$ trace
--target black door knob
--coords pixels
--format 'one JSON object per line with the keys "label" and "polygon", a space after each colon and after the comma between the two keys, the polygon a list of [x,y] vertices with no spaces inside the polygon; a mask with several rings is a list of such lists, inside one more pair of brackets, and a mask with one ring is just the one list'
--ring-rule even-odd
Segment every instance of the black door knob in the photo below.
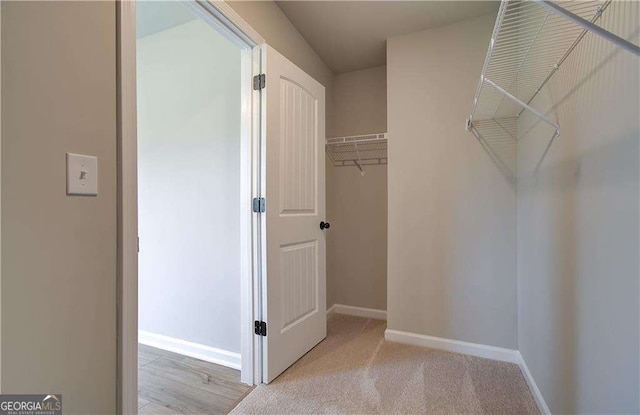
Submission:
{"label": "black door knob", "polygon": [[320,229],[322,230],[331,228],[330,227],[330,223],[322,221],[320,224]]}

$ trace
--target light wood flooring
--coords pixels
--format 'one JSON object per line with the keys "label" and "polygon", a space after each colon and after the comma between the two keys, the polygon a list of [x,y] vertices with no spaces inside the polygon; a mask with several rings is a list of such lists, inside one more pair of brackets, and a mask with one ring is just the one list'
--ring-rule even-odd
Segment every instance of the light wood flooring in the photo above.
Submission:
{"label": "light wood flooring", "polygon": [[227,414],[252,388],[240,382],[240,372],[237,370],[140,344],[138,351],[138,406],[140,415],[149,414]]}

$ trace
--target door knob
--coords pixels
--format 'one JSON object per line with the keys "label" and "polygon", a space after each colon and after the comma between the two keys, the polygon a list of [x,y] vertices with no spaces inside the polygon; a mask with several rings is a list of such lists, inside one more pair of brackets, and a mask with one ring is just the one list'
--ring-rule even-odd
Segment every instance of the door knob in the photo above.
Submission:
{"label": "door knob", "polygon": [[320,229],[322,230],[331,228],[330,227],[330,223],[322,221],[320,224]]}

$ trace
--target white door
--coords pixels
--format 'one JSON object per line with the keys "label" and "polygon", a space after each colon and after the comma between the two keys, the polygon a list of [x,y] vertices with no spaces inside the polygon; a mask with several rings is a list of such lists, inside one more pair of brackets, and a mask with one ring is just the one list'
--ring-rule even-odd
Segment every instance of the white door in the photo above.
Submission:
{"label": "white door", "polygon": [[326,337],[326,248],[324,231],[320,227],[320,222],[325,220],[325,88],[272,48],[265,45],[262,49],[262,67],[266,77],[266,86],[262,92],[263,126],[266,135],[265,144],[266,250],[266,272],[262,275],[266,285],[266,302],[264,320],[267,324],[267,335],[263,342],[263,382],[270,382],[313,347]]}

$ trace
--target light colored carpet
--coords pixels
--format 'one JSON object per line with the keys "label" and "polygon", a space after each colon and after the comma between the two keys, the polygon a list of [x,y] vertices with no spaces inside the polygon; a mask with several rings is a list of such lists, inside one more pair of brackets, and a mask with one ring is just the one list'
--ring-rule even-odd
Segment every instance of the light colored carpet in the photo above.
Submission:
{"label": "light colored carpet", "polygon": [[385,321],[338,315],[329,320],[327,338],[304,356],[272,383],[255,388],[231,413],[236,414],[490,414],[540,414],[518,365],[389,342],[384,340]]}

